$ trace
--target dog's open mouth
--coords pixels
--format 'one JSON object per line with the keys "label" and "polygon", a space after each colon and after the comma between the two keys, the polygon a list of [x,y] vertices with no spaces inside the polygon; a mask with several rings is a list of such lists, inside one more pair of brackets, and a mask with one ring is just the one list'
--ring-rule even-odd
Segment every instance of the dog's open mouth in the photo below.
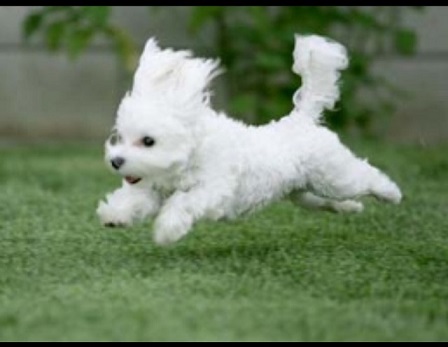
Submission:
{"label": "dog's open mouth", "polygon": [[134,184],[138,183],[141,179],[141,178],[130,176],[126,176],[124,177],[126,181],[130,184]]}

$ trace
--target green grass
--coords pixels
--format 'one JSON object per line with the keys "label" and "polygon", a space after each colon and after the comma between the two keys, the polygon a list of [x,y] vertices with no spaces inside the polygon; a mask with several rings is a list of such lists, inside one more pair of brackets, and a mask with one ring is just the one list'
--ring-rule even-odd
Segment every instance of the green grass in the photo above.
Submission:
{"label": "green grass", "polygon": [[321,340],[325,341],[370,340],[448,340],[448,148],[426,149],[357,143],[350,146],[360,155],[365,155],[397,181],[405,194],[405,201],[399,206],[384,205],[367,198],[367,210],[361,215],[338,215],[300,210],[284,200],[248,217],[229,223],[201,222],[187,238],[172,247],[158,248],[152,244],[150,222],[128,229],[108,229],[100,227],[95,212],[97,201],[120,183],[106,168],[102,158],[102,146],[61,146],[13,147],[0,149],[0,340],[219,340],[262,341]]}

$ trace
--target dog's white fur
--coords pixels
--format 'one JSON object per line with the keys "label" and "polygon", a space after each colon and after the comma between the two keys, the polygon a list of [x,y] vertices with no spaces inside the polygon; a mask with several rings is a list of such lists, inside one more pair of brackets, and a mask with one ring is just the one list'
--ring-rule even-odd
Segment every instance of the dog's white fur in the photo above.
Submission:
{"label": "dog's white fur", "polygon": [[[154,239],[159,245],[176,241],[189,232],[196,221],[204,219],[234,218],[287,195],[302,206],[344,212],[361,212],[364,205],[355,199],[370,195],[395,204],[401,201],[401,193],[397,185],[384,174],[364,160],[358,158],[340,142],[337,135],[320,125],[320,120],[325,109],[331,109],[339,97],[339,71],[347,67],[348,61],[345,48],[338,43],[319,36],[305,36],[295,35],[295,42],[293,71],[302,76],[302,86],[293,96],[294,108],[289,114],[278,121],[260,127],[250,126],[215,111],[210,107],[208,87],[210,80],[219,73],[217,61],[192,57],[191,52],[159,48],[154,38],[148,40],[135,75],[132,92],[126,94],[120,105],[114,129],[119,136],[117,144],[106,143],[106,162],[118,157],[124,158],[124,164],[116,171],[121,175],[142,178],[136,185],[123,180],[123,185],[100,202],[97,212],[103,225],[130,225],[135,221],[155,216]],[[156,140],[152,147],[143,147],[141,140],[146,135]]]}

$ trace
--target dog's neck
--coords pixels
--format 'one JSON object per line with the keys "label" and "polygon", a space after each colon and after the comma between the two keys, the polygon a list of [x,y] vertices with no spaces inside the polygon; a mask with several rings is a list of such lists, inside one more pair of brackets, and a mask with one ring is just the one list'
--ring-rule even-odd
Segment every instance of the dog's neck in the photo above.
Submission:
{"label": "dog's neck", "polygon": [[194,143],[187,161],[183,163],[177,163],[163,174],[156,177],[150,182],[151,186],[163,196],[167,197],[175,191],[188,191],[199,182],[196,181],[198,167],[199,163],[197,159],[200,150],[201,150],[207,129],[206,128],[207,118],[215,116],[215,111],[209,107],[205,109],[201,110],[202,114],[198,116],[199,121],[191,126],[192,136]]}
{"label": "dog's neck", "polygon": [[194,135],[195,143],[187,161],[184,163],[180,163],[176,164],[167,171],[166,174],[156,177],[152,182],[152,187],[162,195],[166,197],[170,195],[175,191],[187,191],[192,187],[198,183],[195,180],[198,162],[197,159],[198,151],[202,143],[203,138],[200,134],[202,127],[194,128]]}

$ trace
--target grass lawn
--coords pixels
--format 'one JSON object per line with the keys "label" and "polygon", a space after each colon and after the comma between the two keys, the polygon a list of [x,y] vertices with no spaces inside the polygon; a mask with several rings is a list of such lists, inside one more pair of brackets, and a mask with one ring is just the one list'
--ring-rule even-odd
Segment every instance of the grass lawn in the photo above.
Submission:
{"label": "grass lawn", "polygon": [[152,244],[150,222],[128,229],[107,229],[100,226],[95,214],[97,201],[119,184],[119,179],[108,171],[102,160],[102,146],[25,146],[0,148],[0,340],[220,340],[279,340],[283,341],[300,340],[448,340],[448,147],[424,149],[352,142],[351,146],[359,155],[366,156],[399,183],[406,197],[401,206],[384,205],[367,198],[365,213],[358,215],[339,215],[302,210],[283,200],[255,214],[231,223],[201,222],[186,239],[169,248],[159,248]]}

